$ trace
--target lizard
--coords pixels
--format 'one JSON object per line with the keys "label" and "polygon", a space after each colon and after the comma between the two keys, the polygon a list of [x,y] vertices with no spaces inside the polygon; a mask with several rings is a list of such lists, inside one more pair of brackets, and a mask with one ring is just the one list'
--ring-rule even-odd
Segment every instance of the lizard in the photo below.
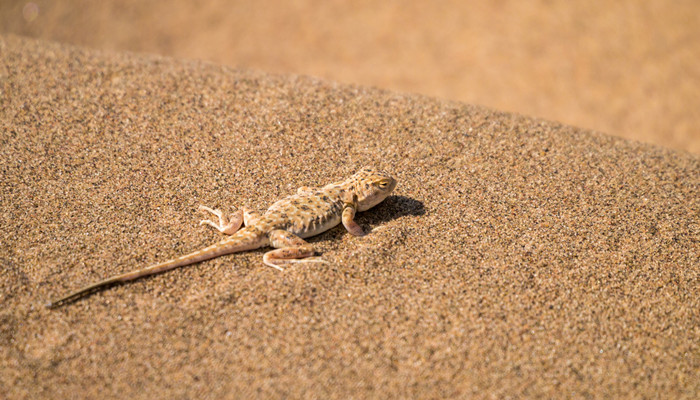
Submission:
{"label": "lizard", "polygon": [[200,221],[200,225],[208,225],[229,236],[214,244],[191,253],[140,269],[114,276],[84,287],[48,303],[46,307],[53,308],[105,287],[134,280],[225,255],[269,246],[275,248],[263,255],[263,264],[282,271],[285,265],[302,262],[323,262],[312,245],[303,239],[322,233],[342,223],[349,233],[355,236],[362,236],[367,233],[354,221],[355,213],[367,210],[385,200],[396,186],[397,181],[386,173],[370,167],[365,167],[345,180],[329,184],[320,188],[300,187],[295,194],[275,202],[263,213],[243,207],[228,216],[219,210],[200,205],[199,210],[207,212],[217,217],[218,221],[207,219]]}

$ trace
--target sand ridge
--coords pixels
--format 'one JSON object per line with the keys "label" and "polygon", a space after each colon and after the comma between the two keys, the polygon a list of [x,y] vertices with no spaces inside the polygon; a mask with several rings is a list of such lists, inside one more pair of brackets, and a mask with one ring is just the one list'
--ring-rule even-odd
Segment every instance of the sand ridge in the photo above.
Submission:
{"label": "sand ridge", "polygon": [[[643,397],[695,398],[700,391],[698,317],[700,157],[553,123],[453,102],[295,76],[267,74],[163,57],[104,52],[4,35],[0,39],[0,87],[1,255],[0,391],[8,398],[346,397]],[[304,185],[324,184],[347,176],[367,163],[392,172],[399,181],[394,197],[357,218],[362,226],[376,228],[367,238],[354,238],[339,227],[312,239],[330,265],[310,265],[280,273],[261,264],[262,251],[228,256],[107,290],[55,311],[42,307],[49,298],[95,280],[209,245],[221,237],[198,223],[197,205],[264,207]]]}

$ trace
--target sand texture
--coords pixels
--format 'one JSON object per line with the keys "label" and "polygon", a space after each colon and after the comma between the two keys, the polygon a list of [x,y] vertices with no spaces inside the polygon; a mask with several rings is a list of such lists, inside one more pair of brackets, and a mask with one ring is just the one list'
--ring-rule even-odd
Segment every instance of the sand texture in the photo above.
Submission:
{"label": "sand texture", "polygon": [[[274,75],[197,62],[117,52],[106,52],[0,35],[0,269],[0,397],[11,399],[104,398],[482,398],[529,397],[616,398],[697,398],[700,393],[700,160],[698,156],[530,118],[458,103],[289,75]],[[358,223],[375,231],[365,238],[352,237],[341,226],[311,239],[329,263],[299,265],[282,273],[261,264],[262,250],[228,256],[103,291],[56,310],[43,307],[48,299],[102,278],[177,256],[216,242],[222,235],[198,224],[197,206],[264,208],[303,185],[320,185],[344,178],[366,164],[391,171],[399,182],[394,196],[376,208],[359,215]]]}
{"label": "sand texture", "polygon": [[10,33],[101,49],[154,53],[270,72],[310,75],[337,81],[434,96],[542,118],[700,154],[700,0],[618,0],[611,2],[580,0],[459,0],[419,1],[219,0],[149,1],[135,0],[3,0],[0,4],[0,33]]}

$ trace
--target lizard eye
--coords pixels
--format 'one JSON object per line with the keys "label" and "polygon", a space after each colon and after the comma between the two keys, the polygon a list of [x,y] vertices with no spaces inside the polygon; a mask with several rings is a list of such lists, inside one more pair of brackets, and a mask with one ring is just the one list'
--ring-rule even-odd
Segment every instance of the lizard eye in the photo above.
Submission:
{"label": "lizard eye", "polygon": [[386,182],[380,182],[378,185],[379,188],[381,189],[385,189],[388,185],[388,183]]}

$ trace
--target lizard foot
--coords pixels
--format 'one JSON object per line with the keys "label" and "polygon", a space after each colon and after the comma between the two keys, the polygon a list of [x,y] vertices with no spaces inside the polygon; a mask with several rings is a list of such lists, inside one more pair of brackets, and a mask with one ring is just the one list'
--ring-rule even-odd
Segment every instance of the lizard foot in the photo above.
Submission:
{"label": "lizard foot", "polygon": [[243,211],[239,210],[227,216],[217,209],[212,209],[201,204],[198,209],[201,211],[206,211],[218,217],[218,223],[208,219],[200,221],[199,225],[207,225],[211,226],[225,234],[230,235],[238,231],[243,223]]}
{"label": "lizard foot", "polygon": [[271,246],[277,249],[265,253],[263,257],[263,262],[267,265],[282,271],[282,266],[294,263],[319,262],[324,263],[327,261],[322,260],[317,254],[312,245],[290,232],[282,230],[273,230],[269,235],[270,242]]}

